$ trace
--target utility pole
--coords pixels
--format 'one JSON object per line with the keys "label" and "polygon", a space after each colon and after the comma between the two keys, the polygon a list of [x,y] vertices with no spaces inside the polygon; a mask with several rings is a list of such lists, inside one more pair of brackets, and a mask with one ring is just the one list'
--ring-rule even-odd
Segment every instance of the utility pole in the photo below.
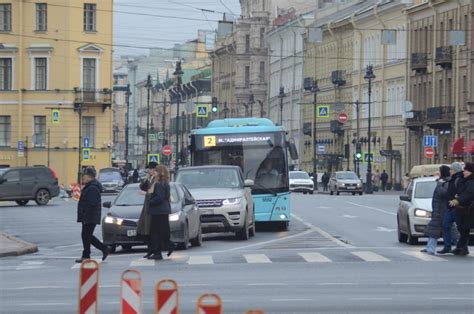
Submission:
{"label": "utility pole", "polygon": [[280,125],[283,126],[283,100],[285,96],[286,96],[284,91],[284,87],[280,87],[278,98],[280,98]]}
{"label": "utility pole", "polygon": [[313,168],[314,186],[315,190],[318,190],[317,185],[317,149],[318,151],[317,142],[317,137],[316,139],[317,131],[317,93],[319,90],[318,86],[317,81],[316,79],[312,79],[311,91],[313,94],[313,117],[314,121],[313,132]]}
{"label": "utility pole", "polygon": [[372,175],[371,140],[371,92],[372,92],[371,88],[372,80],[376,78],[373,72],[373,65],[368,65],[366,69],[366,74],[364,77],[364,79],[368,80],[368,158],[366,186],[366,194],[373,194],[372,185]]}
{"label": "utility pole", "polygon": [[81,103],[75,103],[74,108],[75,111],[78,112],[79,117],[78,126],[78,135],[79,133],[78,142],[78,158],[78,173],[77,180],[78,184],[81,184],[82,180],[82,151],[82,140],[83,142],[82,133],[82,118],[83,104]]}
{"label": "utility pole", "polygon": [[47,136],[47,142],[48,140],[47,149],[47,166],[50,167],[50,130],[48,127]]}
{"label": "utility pole", "polygon": [[149,138],[150,118],[150,95],[152,84],[151,79],[151,75],[149,74],[147,78],[147,82],[145,87],[147,88],[147,116],[146,135],[146,147],[145,164],[147,163],[149,152],[150,154],[149,143]]}
{"label": "utility pole", "polygon": [[[356,121],[356,132],[357,136],[356,141],[356,148],[358,144],[359,146],[360,144],[360,135],[359,116],[359,100],[356,100],[356,116],[357,114]],[[355,158],[354,157],[356,172],[359,178],[360,176],[360,169],[359,165],[360,163],[359,159]],[[355,154],[354,155],[355,157]]]}
{"label": "utility pole", "polygon": [[166,142],[165,138],[166,118],[166,106],[167,104],[166,93],[164,93],[164,97],[163,106],[164,104],[163,110],[162,123],[163,141],[163,145],[161,146],[165,146]]}
{"label": "utility pole", "polygon": [[127,84],[126,93],[125,92],[126,100],[126,106],[127,108],[125,118],[125,157],[127,168],[129,163],[128,159],[129,153],[129,120],[130,100],[131,93],[130,88],[130,84]]}
{"label": "utility pole", "polygon": [[176,149],[175,156],[176,154],[175,167],[175,176],[179,167],[178,163],[179,145],[179,140],[180,118],[180,106],[181,90],[182,78],[183,72],[181,68],[181,62],[177,60],[176,64],[176,68],[174,73],[173,73],[177,78],[177,102],[176,123]]}

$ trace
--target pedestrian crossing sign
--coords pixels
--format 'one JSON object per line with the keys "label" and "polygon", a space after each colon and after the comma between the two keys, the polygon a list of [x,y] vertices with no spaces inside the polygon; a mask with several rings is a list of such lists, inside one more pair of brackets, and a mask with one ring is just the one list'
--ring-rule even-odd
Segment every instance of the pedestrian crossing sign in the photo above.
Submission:
{"label": "pedestrian crossing sign", "polygon": [[330,116],[330,106],[328,105],[318,105],[317,108],[317,117],[320,118],[329,118]]}
{"label": "pedestrian crossing sign", "polygon": [[84,161],[89,161],[91,159],[90,148],[83,148],[82,155],[83,158],[81,159]]}
{"label": "pedestrian crossing sign", "polygon": [[153,162],[157,162],[155,163],[160,164],[160,154],[148,154],[147,159],[148,163]]}
{"label": "pedestrian crossing sign", "polygon": [[196,115],[197,117],[206,118],[208,117],[208,105],[206,104],[196,104]]}
{"label": "pedestrian crossing sign", "polygon": [[60,111],[56,109],[54,110],[52,110],[52,123],[55,124],[59,124],[60,120]]}

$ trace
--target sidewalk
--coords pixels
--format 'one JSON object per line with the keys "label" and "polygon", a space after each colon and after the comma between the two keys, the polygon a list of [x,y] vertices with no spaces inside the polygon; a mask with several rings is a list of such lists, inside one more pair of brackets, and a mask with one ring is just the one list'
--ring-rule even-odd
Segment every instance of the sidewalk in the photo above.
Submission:
{"label": "sidewalk", "polygon": [[[401,195],[405,192],[401,191],[397,191],[393,190],[382,192],[384,191],[380,190],[372,193],[374,194],[371,195]],[[329,195],[330,194],[329,191],[323,192],[323,189],[321,188],[314,192],[317,194],[325,194]],[[364,191],[364,195],[366,194]]]}
{"label": "sidewalk", "polygon": [[13,236],[7,234],[1,231],[0,232],[0,257],[11,256],[17,256],[25,254],[37,252],[39,248],[35,245],[21,240]]}

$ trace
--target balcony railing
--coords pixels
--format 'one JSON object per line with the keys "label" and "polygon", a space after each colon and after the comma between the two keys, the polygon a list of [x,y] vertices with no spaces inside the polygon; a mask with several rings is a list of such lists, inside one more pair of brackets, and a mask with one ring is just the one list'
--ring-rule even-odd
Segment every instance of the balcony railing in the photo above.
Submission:
{"label": "balcony railing", "polygon": [[424,119],[424,112],[422,111],[412,111],[413,115],[413,117],[412,118],[408,118],[405,120],[405,124],[408,129],[413,130],[421,130],[423,125]]}
{"label": "balcony railing", "polygon": [[418,73],[422,73],[426,71],[428,64],[428,54],[426,53],[412,53],[411,58],[411,69],[416,71]]}
{"label": "balcony railing", "polygon": [[75,98],[75,103],[78,103],[91,106],[96,105],[101,105],[103,108],[103,110],[111,106],[112,98],[112,90],[106,88],[104,89],[88,89],[74,88]]}
{"label": "balcony railing", "polygon": [[426,109],[426,123],[430,128],[437,129],[447,129],[451,128],[452,124],[454,123],[454,119],[455,111],[453,106],[443,106],[441,107],[434,107]]}
{"label": "balcony railing", "polygon": [[447,68],[451,68],[453,59],[453,52],[452,47],[448,46],[444,47],[440,47],[436,48],[435,64],[440,66],[444,69]]}

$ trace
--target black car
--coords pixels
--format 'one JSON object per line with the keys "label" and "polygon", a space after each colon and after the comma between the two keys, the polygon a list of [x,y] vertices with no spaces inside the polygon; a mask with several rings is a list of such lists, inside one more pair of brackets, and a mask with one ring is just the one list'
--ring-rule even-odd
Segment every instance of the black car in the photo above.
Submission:
{"label": "black car", "polygon": [[54,171],[47,167],[19,167],[15,168],[8,168],[0,169],[0,201],[15,201],[18,205],[25,206],[30,200],[34,200],[39,205],[46,205],[53,197],[57,197],[60,192],[57,175]]}
{"label": "black car", "polygon": [[[124,188],[113,202],[105,202],[103,207],[110,208],[107,214],[103,219],[102,224],[102,232],[104,244],[109,246],[113,252],[119,244],[123,249],[129,250],[134,246],[140,246],[145,245],[145,239],[141,238],[137,233],[137,224],[145,199],[145,192],[141,191],[138,184],[130,184],[124,187]],[[172,213],[169,217],[171,236],[172,241],[179,244],[180,248],[187,249],[191,243],[194,246],[201,246],[202,242],[201,219],[200,211],[194,199],[189,192],[183,185],[175,183],[170,183],[171,201]]]}

